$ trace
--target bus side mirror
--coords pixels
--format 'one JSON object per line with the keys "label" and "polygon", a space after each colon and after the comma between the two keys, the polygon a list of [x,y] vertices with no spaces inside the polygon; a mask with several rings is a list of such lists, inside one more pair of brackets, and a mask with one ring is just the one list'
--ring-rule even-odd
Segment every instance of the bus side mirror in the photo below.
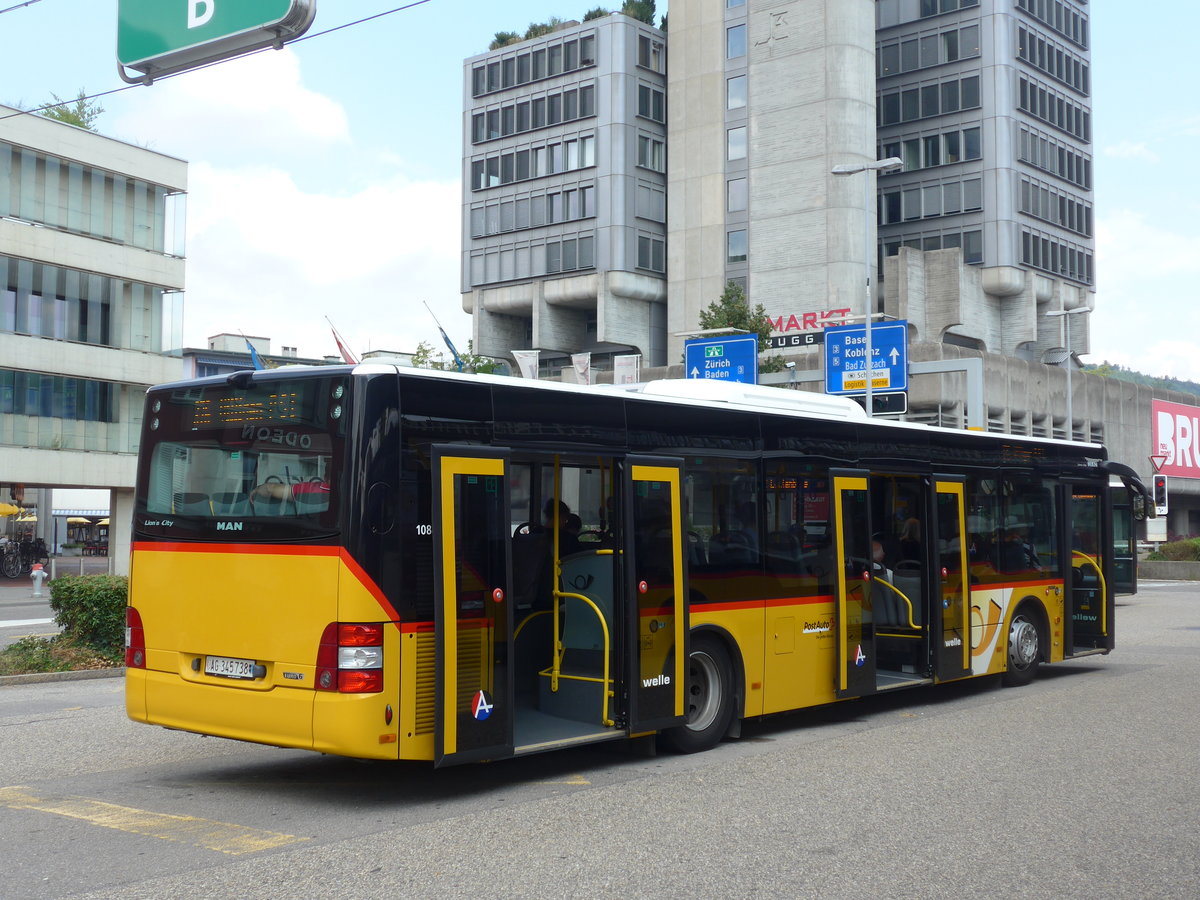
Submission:
{"label": "bus side mirror", "polygon": [[1144,521],[1147,517],[1147,508],[1144,496],[1139,493],[1133,492],[1131,495],[1131,506],[1132,516],[1135,521]]}

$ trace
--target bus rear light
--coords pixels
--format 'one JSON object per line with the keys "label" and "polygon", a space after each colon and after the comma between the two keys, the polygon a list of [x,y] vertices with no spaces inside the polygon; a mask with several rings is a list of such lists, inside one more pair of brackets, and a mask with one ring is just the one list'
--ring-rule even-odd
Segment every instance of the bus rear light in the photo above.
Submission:
{"label": "bus rear light", "polygon": [[384,626],[378,623],[330,623],[324,630],[318,650],[316,666],[316,686],[318,690],[346,693],[370,693],[383,691],[383,646]]}
{"label": "bus rear light", "polygon": [[143,625],[139,612],[133,607],[129,605],[126,609],[125,649],[125,665],[130,668],[146,668],[146,651]]}

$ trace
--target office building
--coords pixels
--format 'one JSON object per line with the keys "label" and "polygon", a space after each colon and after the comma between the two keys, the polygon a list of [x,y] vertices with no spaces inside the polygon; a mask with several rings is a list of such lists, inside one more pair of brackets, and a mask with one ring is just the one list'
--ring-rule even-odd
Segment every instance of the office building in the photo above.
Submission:
{"label": "office building", "polygon": [[[180,359],[163,354],[182,345],[183,233],[187,167],[183,161],[36,115],[0,106],[0,481],[8,495],[60,486],[111,490],[112,540],[117,548],[128,544],[143,394],[146,386],[180,377]],[[127,553],[113,555],[118,572],[126,563]]]}
{"label": "office building", "polygon": [[555,374],[570,363],[569,354],[589,350],[598,366],[616,354],[641,353],[646,366],[667,363],[666,256],[666,113],[665,34],[624,15],[615,14],[579,23],[466,60],[464,65],[463,236],[462,304],[472,315],[475,353],[510,358],[511,350],[538,349],[543,367]]}

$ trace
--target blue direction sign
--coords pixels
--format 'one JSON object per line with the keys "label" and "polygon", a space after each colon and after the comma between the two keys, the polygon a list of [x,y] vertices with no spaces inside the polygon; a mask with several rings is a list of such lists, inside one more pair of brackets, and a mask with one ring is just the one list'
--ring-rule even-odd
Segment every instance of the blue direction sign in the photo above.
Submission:
{"label": "blue direction sign", "polygon": [[872,360],[869,368],[866,361],[866,325],[843,326],[825,329],[825,393],[842,395],[865,394],[867,370],[871,372],[871,392],[902,392],[908,389],[907,321],[892,321],[873,325],[871,329]]}
{"label": "blue direction sign", "polygon": [[758,339],[756,335],[739,335],[741,336],[690,340],[685,343],[685,378],[708,379],[757,384]]}

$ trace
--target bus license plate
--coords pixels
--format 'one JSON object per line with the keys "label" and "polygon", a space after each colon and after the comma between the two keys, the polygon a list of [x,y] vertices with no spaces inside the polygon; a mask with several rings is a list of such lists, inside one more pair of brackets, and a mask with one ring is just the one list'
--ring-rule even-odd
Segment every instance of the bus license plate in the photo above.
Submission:
{"label": "bus license plate", "polygon": [[254,679],[254,660],[209,656],[206,659],[205,670],[206,675],[238,679]]}

